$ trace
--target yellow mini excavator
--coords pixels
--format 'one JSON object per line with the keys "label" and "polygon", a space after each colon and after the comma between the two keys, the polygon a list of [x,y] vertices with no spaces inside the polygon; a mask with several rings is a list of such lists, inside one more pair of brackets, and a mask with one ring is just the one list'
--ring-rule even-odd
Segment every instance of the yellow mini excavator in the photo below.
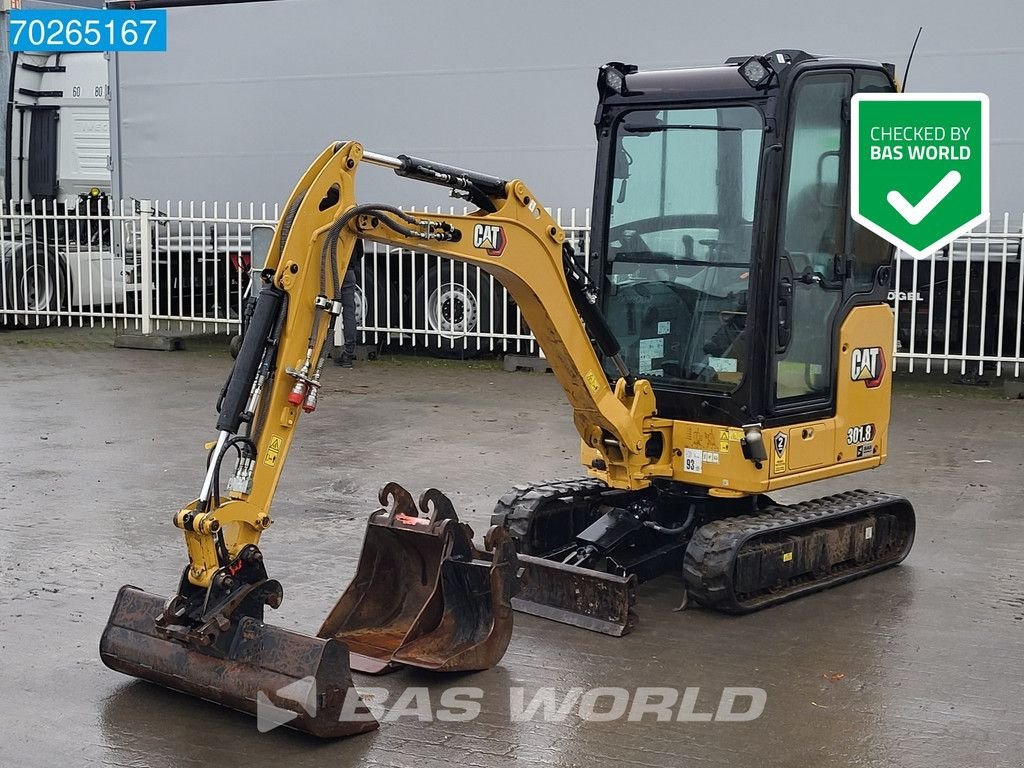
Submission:
{"label": "yellow mini excavator", "polygon": [[[898,564],[912,546],[916,519],[907,499],[881,492],[852,491],[784,507],[767,497],[771,491],[878,467],[885,460],[890,403],[893,315],[885,302],[894,250],[849,219],[850,98],[859,91],[896,91],[892,66],[781,50],[709,67],[647,72],[615,62],[599,70],[598,147],[589,270],[526,184],[409,156],[373,154],[354,141],[328,146],[299,181],[276,229],[235,364],[220,398],[217,430],[200,496],[173,517],[185,537],[189,561],[169,601],[127,585],[120,592],[101,642],[101,657],[114,669],[253,713],[262,703],[285,712],[282,722],[321,736],[343,736],[376,728],[351,685],[350,667],[376,673],[405,664],[438,670],[483,670],[502,659],[516,609],[618,636],[633,628],[636,584],[666,572],[681,573],[691,603],[730,612],[751,611]],[[258,543],[299,417],[316,406],[328,335],[339,312],[339,282],[360,239],[443,255],[476,265],[499,280],[515,299],[569,400],[589,479],[515,488],[500,499],[482,550],[445,496],[432,488],[416,503],[401,486],[385,485],[353,580],[314,638],[265,625],[263,607],[280,605],[282,586],[269,577]],[[362,164],[385,166],[403,177],[444,186],[477,208],[469,215],[417,215],[390,205],[356,203],[355,173]],[[223,492],[219,474],[227,457],[234,468]]]}

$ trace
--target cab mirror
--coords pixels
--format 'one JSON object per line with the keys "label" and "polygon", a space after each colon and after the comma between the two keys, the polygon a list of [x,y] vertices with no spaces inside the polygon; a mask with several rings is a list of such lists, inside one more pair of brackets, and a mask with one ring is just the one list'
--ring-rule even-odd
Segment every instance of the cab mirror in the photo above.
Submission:
{"label": "cab mirror", "polygon": [[250,235],[251,246],[250,247],[252,270],[257,273],[263,270],[269,257],[271,244],[275,233],[275,227],[269,225],[257,224],[252,227]]}

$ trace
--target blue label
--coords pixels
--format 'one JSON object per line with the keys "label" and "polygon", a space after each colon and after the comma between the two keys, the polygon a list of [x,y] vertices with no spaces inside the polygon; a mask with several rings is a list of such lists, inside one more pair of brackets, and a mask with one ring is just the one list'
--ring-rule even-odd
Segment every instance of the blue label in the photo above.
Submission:
{"label": "blue label", "polygon": [[9,12],[9,42],[11,51],[67,52],[74,51],[119,51],[124,52],[167,51],[167,10],[123,10],[81,9],[53,11],[19,10]]}

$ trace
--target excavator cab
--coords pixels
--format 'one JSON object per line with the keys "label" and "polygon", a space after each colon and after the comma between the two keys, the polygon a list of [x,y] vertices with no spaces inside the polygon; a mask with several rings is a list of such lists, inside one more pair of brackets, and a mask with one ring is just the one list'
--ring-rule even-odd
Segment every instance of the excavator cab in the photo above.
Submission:
{"label": "excavator cab", "polygon": [[[788,418],[835,413],[834,338],[852,308],[884,299],[893,247],[851,221],[848,211],[850,98],[858,91],[895,91],[891,71],[880,64],[809,56],[801,51],[778,51],[762,56],[731,59],[722,66],[644,73],[626,65],[610,64],[601,69],[597,130],[599,144],[592,240],[601,304],[632,374],[651,381],[662,417],[728,424],[784,414]],[[610,360],[605,372],[618,375]]]}

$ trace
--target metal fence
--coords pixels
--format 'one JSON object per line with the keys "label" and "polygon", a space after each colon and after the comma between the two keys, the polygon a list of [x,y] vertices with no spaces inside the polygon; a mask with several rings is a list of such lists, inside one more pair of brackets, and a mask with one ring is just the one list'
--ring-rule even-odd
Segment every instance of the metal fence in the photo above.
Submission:
{"label": "metal fence", "polygon": [[1021,376],[1024,371],[1024,347],[1021,340],[1024,327],[1024,271],[1021,257],[1024,216],[1012,219],[1005,213],[1000,221],[990,221],[954,243],[924,259],[916,260],[901,253],[896,265],[891,298],[896,314],[896,359],[906,361],[907,370],[957,372],[961,375],[981,374],[987,370],[999,375]]}
{"label": "metal fence", "polygon": [[[251,271],[250,230],[254,224],[277,224],[277,206],[247,204],[128,201],[113,204],[96,197],[69,211],[40,203],[0,203],[0,321],[8,325],[109,326],[129,332],[236,333]],[[929,372],[1024,376],[1024,274],[1021,251],[1024,217],[1013,219],[1007,214],[921,261],[899,254],[890,297],[896,316],[896,367]],[[362,343],[418,349],[443,356],[515,352],[535,355],[538,345],[505,289],[495,279],[471,266],[435,256],[371,244],[355,265],[357,284],[357,319]],[[552,213],[582,254],[589,254],[589,211],[554,209]]]}
{"label": "metal fence", "polygon": [[250,230],[255,223],[276,224],[277,206],[125,201],[113,205],[104,196],[84,200],[75,210],[44,203],[0,202],[0,321],[17,326],[98,326],[142,332],[235,332],[240,324],[240,311],[250,271]]}

